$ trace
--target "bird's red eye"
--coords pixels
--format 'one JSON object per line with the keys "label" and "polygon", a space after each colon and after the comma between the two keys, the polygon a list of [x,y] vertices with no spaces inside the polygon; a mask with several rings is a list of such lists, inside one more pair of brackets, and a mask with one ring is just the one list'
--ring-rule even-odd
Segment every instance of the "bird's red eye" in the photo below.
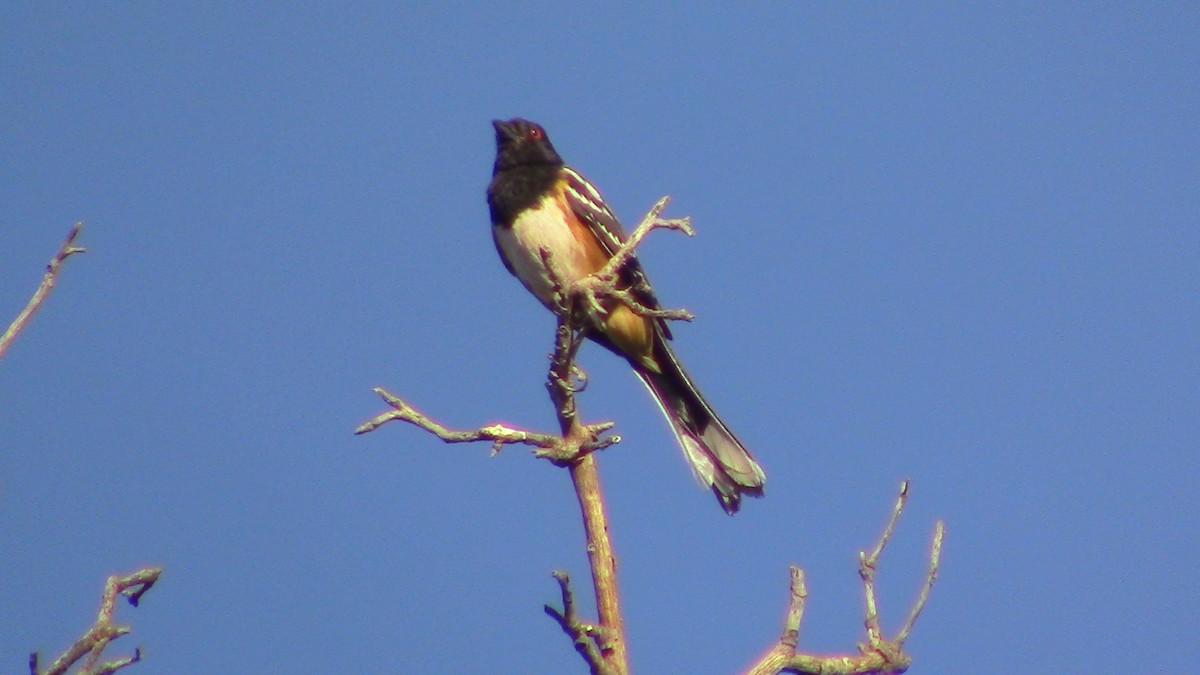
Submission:
{"label": "bird's red eye", "polygon": [[534,140],[539,140],[545,137],[544,131],[539,127],[531,127],[527,134],[529,139]]}

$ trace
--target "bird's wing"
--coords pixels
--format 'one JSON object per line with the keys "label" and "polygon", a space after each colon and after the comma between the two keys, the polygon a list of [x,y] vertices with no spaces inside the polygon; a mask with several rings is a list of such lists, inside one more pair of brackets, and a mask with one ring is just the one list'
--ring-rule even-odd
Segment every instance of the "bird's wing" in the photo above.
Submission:
{"label": "bird's wing", "polygon": [[[562,171],[566,198],[574,214],[588,227],[611,257],[627,239],[624,229],[599,192],[591,183],[571,168],[565,166]],[[622,285],[628,287],[638,302],[651,309],[660,309],[661,306],[637,257],[633,254],[619,276]],[[666,339],[671,339],[671,334],[664,320],[656,320]]]}

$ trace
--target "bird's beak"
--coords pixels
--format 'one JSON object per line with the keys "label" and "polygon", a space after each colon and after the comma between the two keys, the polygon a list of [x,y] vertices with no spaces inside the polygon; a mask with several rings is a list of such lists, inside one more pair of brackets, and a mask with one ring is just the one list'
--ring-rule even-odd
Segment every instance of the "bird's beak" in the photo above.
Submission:
{"label": "bird's beak", "polygon": [[516,137],[517,135],[511,122],[508,122],[500,120],[493,120],[492,124],[496,132],[497,139],[511,139]]}

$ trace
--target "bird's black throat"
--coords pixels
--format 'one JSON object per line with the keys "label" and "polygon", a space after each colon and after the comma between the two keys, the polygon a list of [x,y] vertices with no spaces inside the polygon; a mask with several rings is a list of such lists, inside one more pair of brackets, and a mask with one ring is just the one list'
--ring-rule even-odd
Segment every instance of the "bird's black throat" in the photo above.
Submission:
{"label": "bird's black throat", "polygon": [[550,193],[552,188],[559,177],[561,166],[552,164],[527,164],[495,172],[487,191],[487,198],[493,225],[504,227],[511,227],[517,215],[526,209],[534,206],[546,195]]}

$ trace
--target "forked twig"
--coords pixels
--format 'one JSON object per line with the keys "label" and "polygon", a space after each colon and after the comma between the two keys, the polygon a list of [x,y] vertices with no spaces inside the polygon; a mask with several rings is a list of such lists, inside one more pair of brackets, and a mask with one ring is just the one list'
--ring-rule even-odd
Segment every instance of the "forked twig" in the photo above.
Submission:
{"label": "forked twig", "polygon": [[650,210],[631,234],[614,253],[603,268],[594,274],[577,282],[570,290],[569,297],[579,297],[594,317],[606,314],[602,298],[614,298],[636,314],[669,320],[693,321],[695,315],[683,309],[650,308],[638,301],[630,289],[620,288],[617,282],[620,273],[633,257],[635,250],[652,230],[663,229],[679,231],[689,236],[694,236],[694,231],[689,218],[665,219],[659,217],[670,201],[670,197],[664,196]]}
{"label": "forked twig", "polygon": [[589,666],[593,674],[617,672],[610,668],[601,651],[609,648],[607,630],[602,627],[582,621],[578,616],[568,574],[560,569],[551,573],[560,586],[561,598],[564,609],[560,611],[551,605],[544,605],[544,611],[555,620],[571,639],[577,651]]}
{"label": "forked twig", "polygon": [[904,625],[895,638],[885,640],[880,626],[875,593],[875,575],[879,559],[892,537],[909,495],[909,481],[903,481],[899,496],[882,534],[870,554],[860,553],[860,576],[863,580],[866,610],[865,625],[868,642],[858,645],[860,654],[823,656],[804,654],[797,651],[799,631],[807,594],[803,572],[797,567],[791,567],[790,599],[783,633],[778,642],[747,671],[747,675],[774,675],[778,673],[791,673],[821,675],[861,675],[877,673],[903,673],[911,664],[911,657],[903,651],[904,644],[927,601],[937,576],[944,533],[944,522],[937,522],[930,554],[930,565],[919,596]]}
{"label": "forked twig", "polygon": [[117,596],[122,594],[133,607],[138,606],[140,599],[158,580],[162,573],[161,568],[146,568],[124,577],[111,576],[107,581],[98,616],[93,626],[44,671],[39,671],[39,658],[37,652],[30,654],[29,665],[31,675],[63,675],[82,658],[87,657],[77,675],[108,675],[141,660],[141,650],[137,648],[132,656],[100,664],[100,659],[104,650],[110,642],[132,631],[130,627],[113,625]]}

